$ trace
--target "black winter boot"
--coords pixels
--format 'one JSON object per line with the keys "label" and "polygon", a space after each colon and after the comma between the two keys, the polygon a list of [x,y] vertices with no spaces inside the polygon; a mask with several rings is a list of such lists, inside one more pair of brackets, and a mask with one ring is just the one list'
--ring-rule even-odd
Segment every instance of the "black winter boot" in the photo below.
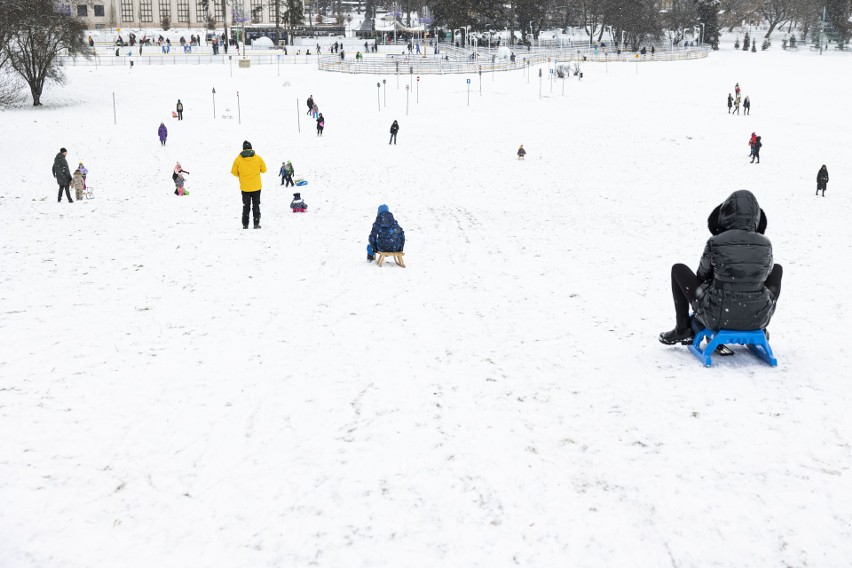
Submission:
{"label": "black winter boot", "polygon": [[659,341],[664,344],[669,345],[681,344],[684,345],[690,344],[694,339],[694,333],[690,326],[682,330],[677,328],[667,332],[661,333],[659,337]]}

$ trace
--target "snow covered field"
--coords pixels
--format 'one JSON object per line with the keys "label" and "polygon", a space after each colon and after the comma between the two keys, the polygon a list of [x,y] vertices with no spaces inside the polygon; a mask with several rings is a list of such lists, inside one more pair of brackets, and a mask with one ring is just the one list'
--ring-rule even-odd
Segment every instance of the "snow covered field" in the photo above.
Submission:
{"label": "snow covered field", "polygon": [[[724,50],[696,62],[586,65],[583,79],[550,85],[514,72],[472,79],[469,108],[464,76],[424,77],[406,115],[405,79],[387,78],[387,107],[377,110],[377,77],[327,74],[305,66],[234,68],[224,66],[68,68],[69,84],[45,91],[45,108],[2,111],[1,153],[6,177],[0,205],[0,567],[261,567],[848,566],[852,555],[852,392],[845,325],[849,320],[852,180],[849,55],[774,49],[754,54]],[[753,191],[767,214],[776,260],[785,266],[783,291],[770,331],[779,366],[773,369],[741,349],[706,370],[685,348],[661,346],[656,335],[674,325],[668,270],[674,261],[698,266],[712,208],[740,187]],[[261,230],[241,230],[238,182],[228,172],[245,138],[266,161]],[[365,263],[366,238],[380,203],[388,203],[407,235],[406,269]],[[58,204],[50,164],[61,145],[89,168],[96,199]],[[283,159],[293,160],[310,213],[294,216],[276,173]],[[736,81],[752,101],[752,116],[728,116],[725,102]],[[302,112],[311,93],[327,121],[323,139]],[[177,159],[188,171],[188,197],[175,198],[170,173]],[[753,130],[764,138],[760,164],[749,164],[747,140]],[[816,172],[825,163],[831,176],[826,197],[814,197]],[[387,145],[392,120],[400,120],[399,145]],[[186,106],[184,122],[169,118],[178,97]],[[155,137],[160,120],[170,128],[165,149]],[[514,159],[519,143],[529,151],[524,162]]]}

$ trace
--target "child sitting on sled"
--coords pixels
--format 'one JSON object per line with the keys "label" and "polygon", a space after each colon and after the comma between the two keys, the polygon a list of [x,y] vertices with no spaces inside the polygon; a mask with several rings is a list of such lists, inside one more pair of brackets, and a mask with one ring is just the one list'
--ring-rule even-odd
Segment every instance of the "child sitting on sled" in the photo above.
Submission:
{"label": "child sitting on sled", "polygon": [[293,213],[302,213],[307,212],[308,207],[306,203],[301,199],[300,193],[293,193],[293,199],[290,205],[291,209]]}

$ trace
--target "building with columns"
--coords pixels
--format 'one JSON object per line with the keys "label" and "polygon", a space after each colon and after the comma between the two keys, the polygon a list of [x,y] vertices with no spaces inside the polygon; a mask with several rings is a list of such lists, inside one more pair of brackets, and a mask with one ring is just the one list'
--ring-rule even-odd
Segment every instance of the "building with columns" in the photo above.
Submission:
{"label": "building with columns", "polygon": [[[210,0],[206,2],[199,0],[70,0],[71,13],[82,19],[90,29],[124,28],[129,29],[161,28],[164,17],[168,17],[172,28],[204,28],[210,16],[214,19],[217,27],[221,27],[225,15],[229,26],[233,25],[233,11],[245,13],[253,24],[275,24],[275,2],[268,0],[229,0],[224,13],[221,0]],[[284,5],[283,0],[279,4]]]}

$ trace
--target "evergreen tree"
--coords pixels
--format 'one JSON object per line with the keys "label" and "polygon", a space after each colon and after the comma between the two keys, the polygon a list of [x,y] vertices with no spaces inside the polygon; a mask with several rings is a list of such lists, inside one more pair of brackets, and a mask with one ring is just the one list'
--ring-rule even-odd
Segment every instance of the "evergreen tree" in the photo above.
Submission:
{"label": "evergreen tree", "polygon": [[696,0],[695,6],[699,21],[703,26],[703,43],[710,45],[713,50],[719,50],[719,0]]}

